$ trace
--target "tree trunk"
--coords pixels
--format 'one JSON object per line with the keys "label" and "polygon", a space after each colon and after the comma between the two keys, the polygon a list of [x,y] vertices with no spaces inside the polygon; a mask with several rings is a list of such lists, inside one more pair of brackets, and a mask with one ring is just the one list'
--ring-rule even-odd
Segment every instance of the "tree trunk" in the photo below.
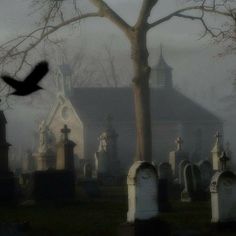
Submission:
{"label": "tree trunk", "polygon": [[135,160],[152,161],[152,141],[151,126],[150,103],[149,78],[150,72],[150,68],[148,65],[148,51],[146,45],[146,40],[147,32],[143,29],[133,33],[135,34],[133,36],[131,39],[131,56],[134,68],[133,90],[134,96],[135,115],[136,123],[136,151]]}

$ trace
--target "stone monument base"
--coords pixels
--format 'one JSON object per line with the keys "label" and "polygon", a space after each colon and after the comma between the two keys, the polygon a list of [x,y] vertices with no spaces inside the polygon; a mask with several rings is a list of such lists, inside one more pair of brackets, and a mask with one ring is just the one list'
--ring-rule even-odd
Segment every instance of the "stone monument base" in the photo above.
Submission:
{"label": "stone monument base", "polygon": [[158,218],[153,218],[149,220],[137,220],[133,223],[125,223],[119,227],[118,236],[146,236],[144,235],[152,236],[163,235],[167,236],[171,235],[170,227],[169,226],[166,222],[162,221]]}
{"label": "stone monument base", "polygon": [[46,171],[37,171],[33,173],[32,180],[32,193],[33,197],[36,201],[45,200],[59,200],[70,199],[74,198],[75,194],[75,176],[73,172],[72,171],[62,170],[50,170]]}
{"label": "stone monument base", "polygon": [[16,200],[17,192],[16,184],[16,180],[13,173],[11,172],[5,172],[0,174],[0,202],[11,202]]}

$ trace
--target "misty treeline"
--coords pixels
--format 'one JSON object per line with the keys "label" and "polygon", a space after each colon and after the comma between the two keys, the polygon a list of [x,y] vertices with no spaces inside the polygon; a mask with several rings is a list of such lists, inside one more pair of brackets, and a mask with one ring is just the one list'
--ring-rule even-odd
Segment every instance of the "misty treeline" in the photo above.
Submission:
{"label": "misty treeline", "polygon": [[[133,65],[132,85],[134,96],[136,124],[137,137],[136,160],[145,160],[150,161],[152,157],[151,125],[150,120],[150,103],[149,86],[150,68],[148,60],[149,56],[147,41],[147,36],[150,31],[166,22],[174,20],[178,21],[181,26],[181,20],[197,21],[202,27],[202,37],[209,36],[219,42],[223,42],[230,45],[234,51],[236,8],[236,1],[228,0],[181,0],[173,1],[173,8],[164,15],[160,14],[165,9],[161,9],[161,3],[165,0],[143,0],[137,1],[139,8],[135,23],[131,23],[119,14],[113,1],[97,0],[91,0],[87,1],[79,0],[32,0],[32,6],[36,12],[40,12],[37,26],[29,33],[23,34],[4,43],[0,47],[1,56],[0,61],[2,67],[14,63],[15,72],[16,76],[25,66],[31,66],[33,56],[42,43],[47,43],[60,44],[60,40],[54,37],[56,32],[66,27],[72,27],[73,31],[79,28],[83,21],[93,19],[97,21],[102,18],[106,19],[122,32],[130,44],[130,58]],[[116,77],[116,73],[112,73],[113,78],[113,82],[117,83]],[[121,1],[120,6],[124,5],[127,1]],[[114,64],[110,63],[112,69]]]}

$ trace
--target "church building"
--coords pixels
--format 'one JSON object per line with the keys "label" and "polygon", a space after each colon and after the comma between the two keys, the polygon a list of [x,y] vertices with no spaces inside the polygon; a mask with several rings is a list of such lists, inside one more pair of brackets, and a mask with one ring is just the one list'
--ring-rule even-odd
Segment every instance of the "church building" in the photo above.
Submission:
{"label": "church building", "polygon": [[[98,138],[106,127],[107,117],[112,117],[112,125],[118,135],[117,143],[118,157],[125,170],[129,168],[133,160],[135,152],[135,127],[134,104],[132,90],[130,87],[111,88],[109,87],[100,87],[73,88],[71,85],[71,73],[69,65],[61,65],[60,70],[59,82],[60,90],[58,93],[56,102],[52,108],[46,120],[46,124],[59,141],[61,128],[66,124],[71,129],[70,138],[76,145],[74,151],[78,162],[82,163],[93,159],[99,143]],[[184,141],[183,147],[189,154],[189,159],[196,162],[200,160],[209,158],[214,139],[214,134],[218,131],[222,133],[223,129],[222,121],[212,113],[173,88],[172,69],[166,62],[161,52],[158,64],[153,69],[152,78],[150,79],[151,101],[151,114],[153,146],[153,160],[157,162],[168,161],[168,156],[169,152],[175,149],[175,140],[179,135]]]}

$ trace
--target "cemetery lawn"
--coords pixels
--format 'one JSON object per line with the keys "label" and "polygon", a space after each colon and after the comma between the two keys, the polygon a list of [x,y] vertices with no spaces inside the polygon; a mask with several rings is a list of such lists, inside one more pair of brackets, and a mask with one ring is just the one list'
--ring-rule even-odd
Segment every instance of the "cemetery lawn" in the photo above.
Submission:
{"label": "cemetery lawn", "polygon": [[[125,222],[127,211],[127,192],[126,187],[102,187],[102,197],[95,199],[88,198],[85,193],[78,188],[77,195],[77,200],[63,203],[50,203],[46,202],[25,206],[20,205],[16,206],[0,206],[0,222],[20,222],[29,221],[31,226],[27,235],[42,236],[68,236],[72,235],[85,236],[113,236],[117,235],[117,230],[121,224]],[[182,203],[178,201],[172,201],[172,211],[161,214],[161,219],[169,223],[172,231],[173,232],[185,230],[192,230],[201,232],[201,235],[213,235],[215,236],[236,235],[236,233],[218,232],[210,232],[209,229],[211,214],[210,202]]]}

